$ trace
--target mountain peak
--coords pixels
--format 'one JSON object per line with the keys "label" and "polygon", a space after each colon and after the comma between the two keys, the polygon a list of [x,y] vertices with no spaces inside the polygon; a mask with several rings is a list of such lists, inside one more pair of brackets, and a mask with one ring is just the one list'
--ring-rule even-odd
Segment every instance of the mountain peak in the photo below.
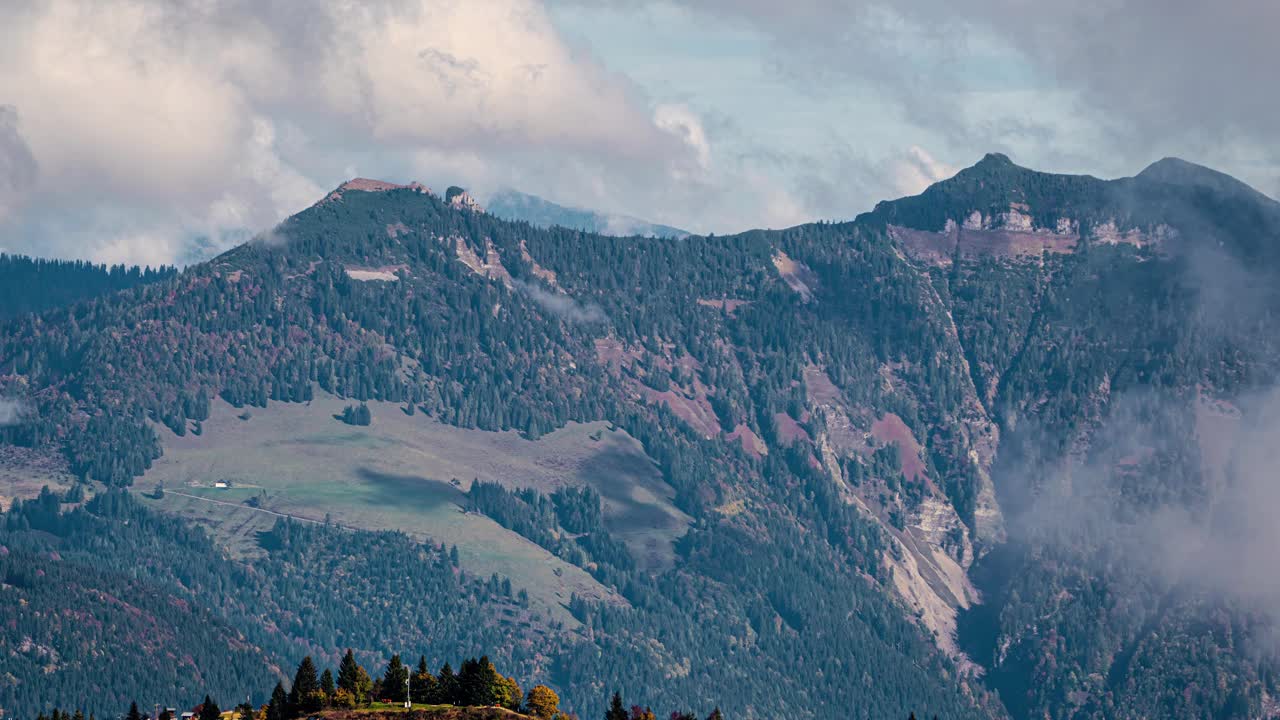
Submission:
{"label": "mountain peak", "polygon": [[1002,153],[995,152],[987,153],[974,167],[1011,167],[1015,165],[1008,156]]}
{"label": "mountain peak", "polygon": [[1153,163],[1137,175],[1138,179],[1178,186],[1203,188],[1233,196],[1244,196],[1256,199],[1265,197],[1262,193],[1236,178],[1208,167],[1174,157],[1166,157]]}
{"label": "mountain peak", "polygon": [[385,181],[361,177],[356,177],[341,184],[319,202],[323,203],[340,200],[345,192],[383,192],[406,189],[425,194],[431,194],[431,189],[416,181],[405,184],[398,184]]}
{"label": "mountain peak", "polygon": [[[982,159],[973,165],[960,171],[953,179],[974,178],[986,179],[996,177],[1013,177],[1019,172],[1033,172],[1015,164],[1006,154],[993,152],[985,154]],[[949,182],[943,179],[942,183]]]}
{"label": "mountain peak", "polygon": [[339,186],[338,191],[350,190],[372,192],[377,192],[401,189],[410,189],[429,192],[428,188],[417,182],[412,182],[406,185],[399,184],[373,179],[358,177],[345,182]]}

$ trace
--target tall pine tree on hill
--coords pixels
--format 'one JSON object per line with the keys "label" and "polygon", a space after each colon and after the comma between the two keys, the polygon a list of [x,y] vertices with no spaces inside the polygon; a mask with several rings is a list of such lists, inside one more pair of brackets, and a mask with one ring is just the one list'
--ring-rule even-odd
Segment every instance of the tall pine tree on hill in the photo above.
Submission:
{"label": "tall pine tree on hill", "polygon": [[403,663],[399,654],[394,654],[388,663],[382,679],[382,695],[391,702],[404,702],[406,698],[406,682],[409,674],[408,669]]}
{"label": "tall pine tree on hill", "polygon": [[288,702],[286,693],[281,682],[277,682],[273,690],[265,712],[265,720],[285,720],[288,710]]}
{"label": "tall pine tree on hill", "polygon": [[300,664],[295,675],[294,681],[288,696],[288,703],[291,715],[296,716],[304,713],[315,712],[321,709],[324,699],[320,686],[316,668],[310,656],[306,656]]}

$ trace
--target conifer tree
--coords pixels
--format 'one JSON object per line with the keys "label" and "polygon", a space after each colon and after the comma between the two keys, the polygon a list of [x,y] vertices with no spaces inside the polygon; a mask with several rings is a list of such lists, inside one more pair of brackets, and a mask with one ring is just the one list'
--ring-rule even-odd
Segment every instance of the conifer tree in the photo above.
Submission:
{"label": "conifer tree", "polygon": [[628,720],[628,714],[623,704],[621,696],[619,692],[615,692],[612,698],[610,706],[605,715],[605,720]]}
{"label": "conifer tree", "polygon": [[459,705],[460,695],[459,681],[450,664],[447,661],[442,667],[438,677],[439,697],[439,701],[443,704]]}
{"label": "conifer tree", "polygon": [[476,706],[484,703],[479,702],[482,691],[481,686],[479,668],[479,662],[472,657],[464,660],[460,666],[457,676],[457,699],[455,703],[460,706]]}
{"label": "conifer tree", "polygon": [[482,656],[475,666],[476,673],[474,703],[472,704],[483,706],[503,704],[507,699],[507,687],[504,677],[498,673],[488,656]]}
{"label": "conifer tree", "polygon": [[310,656],[306,656],[301,662],[295,675],[294,681],[288,696],[288,702],[291,716],[318,711],[322,705],[323,699],[315,666]]}
{"label": "conifer tree", "polygon": [[408,670],[402,662],[399,654],[394,654],[389,661],[381,681],[382,690],[381,695],[392,702],[405,702],[406,682],[408,676]]}
{"label": "conifer tree", "polygon": [[206,695],[198,716],[198,720],[220,720],[221,712],[220,708],[209,695]]}
{"label": "conifer tree", "polygon": [[411,689],[413,703],[433,703],[438,702],[438,680],[429,672],[425,655],[420,657],[417,669],[413,677]]}
{"label": "conifer tree", "polygon": [[320,680],[320,688],[325,697],[327,703],[331,703],[334,695],[336,691],[336,687],[333,675],[330,669],[326,668],[322,674]]}
{"label": "conifer tree", "polygon": [[[132,702],[126,715],[126,720],[141,720],[141,715],[136,702]],[[56,709],[54,713],[57,713]]]}
{"label": "conifer tree", "polygon": [[340,663],[337,681],[338,687],[356,696],[360,667],[354,658],[352,649],[348,649]]}
{"label": "conifer tree", "polygon": [[288,711],[288,702],[286,693],[281,683],[278,681],[273,690],[267,706],[265,720],[286,720],[286,715]]}

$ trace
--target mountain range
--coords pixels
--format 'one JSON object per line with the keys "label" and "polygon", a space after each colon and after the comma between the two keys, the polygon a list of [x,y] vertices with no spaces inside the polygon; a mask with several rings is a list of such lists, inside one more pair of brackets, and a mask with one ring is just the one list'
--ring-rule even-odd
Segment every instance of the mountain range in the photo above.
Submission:
{"label": "mountain range", "polygon": [[13,410],[0,426],[0,493],[15,499],[0,532],[0,637],[7,649],[0,708],[27,715],[49,703],[108,711],[129,701],[194,702],[205,692],[242,692],[307,653],[334,664],[347,647],[378,667],[391,648],[420,647],[429,661],[488,652],[526,686],[547,683],[581,716],[598,716],[614,689],[673,707],[721,707],[729,716],[1021,718],[1264,717],[1276,714],[1275,591],[1267,565],[1276,495],[1270,484],[1280,366],[1280,204],[1226,175],[1173,158],[1117,181],[1037,172],[994,154],[916,196],[883,202],[854,220],[706,238],[645,224],[606,237],[606,220],[513,194],[481,206],[460,190],[354,180],[256,240],[184,271],[146,274],[86,297],[42,299],[57,283],[28,283],[26,311],[0,324],[0,394]]}

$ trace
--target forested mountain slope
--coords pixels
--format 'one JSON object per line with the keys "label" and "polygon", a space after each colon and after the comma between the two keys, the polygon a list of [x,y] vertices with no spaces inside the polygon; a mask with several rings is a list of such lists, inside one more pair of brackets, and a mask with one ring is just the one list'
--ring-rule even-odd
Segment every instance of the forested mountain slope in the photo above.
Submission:
{"label": "forested mountain slope", "polygon": [[[882,204],[856,221],[712,238],[622,239],[507,222],[414,186],[348,185],[255,242],[163,282],[6,324],[0,342],[0,391],[38,409],[34,418],[0,429],[0,440],[65,456],[70,472],[99,484],[125,487],[144,474],[172,436],[202,431],[213,395],[239,407],[309,402],[319,393],[390,402],[460,428],[517,431],[530,441],[571,422],[609,421],[641,443],[690,522],[669,568],[644,566],[595,517],[590,501],[474,486],[466,505],[590,572],[622,601],[573,600],[574,629],[533,622],[548,639],[540,651],[510,649],[512,664],[556,686],[572,709],[596,714],[602,687],[633,688],[669,706],[720,705],[747,717],[904,716],[911,709],[953,717],[1258,716],[1270,707],[1273,661],[1248,643],[1269,621],[1251,595],[1224,592],[1163,568],[1141,567],[1158,532],[1179,527],[1202,548],[1230,547],[1209,516],[1234,509],[1248,469],[1229,460],[1276,376],[1276,204],[1197,169],[1157,167],[1135,178],[1111,181],[1036,173],[992,155],[920,196]],[[331,625],[293,631],[288,638],[324,654],[342,646]],[[230,623],[296,612],[287,593],[273,605],[249,600]],[[281,651],[263,640],[250,643],[270,657]]]}

